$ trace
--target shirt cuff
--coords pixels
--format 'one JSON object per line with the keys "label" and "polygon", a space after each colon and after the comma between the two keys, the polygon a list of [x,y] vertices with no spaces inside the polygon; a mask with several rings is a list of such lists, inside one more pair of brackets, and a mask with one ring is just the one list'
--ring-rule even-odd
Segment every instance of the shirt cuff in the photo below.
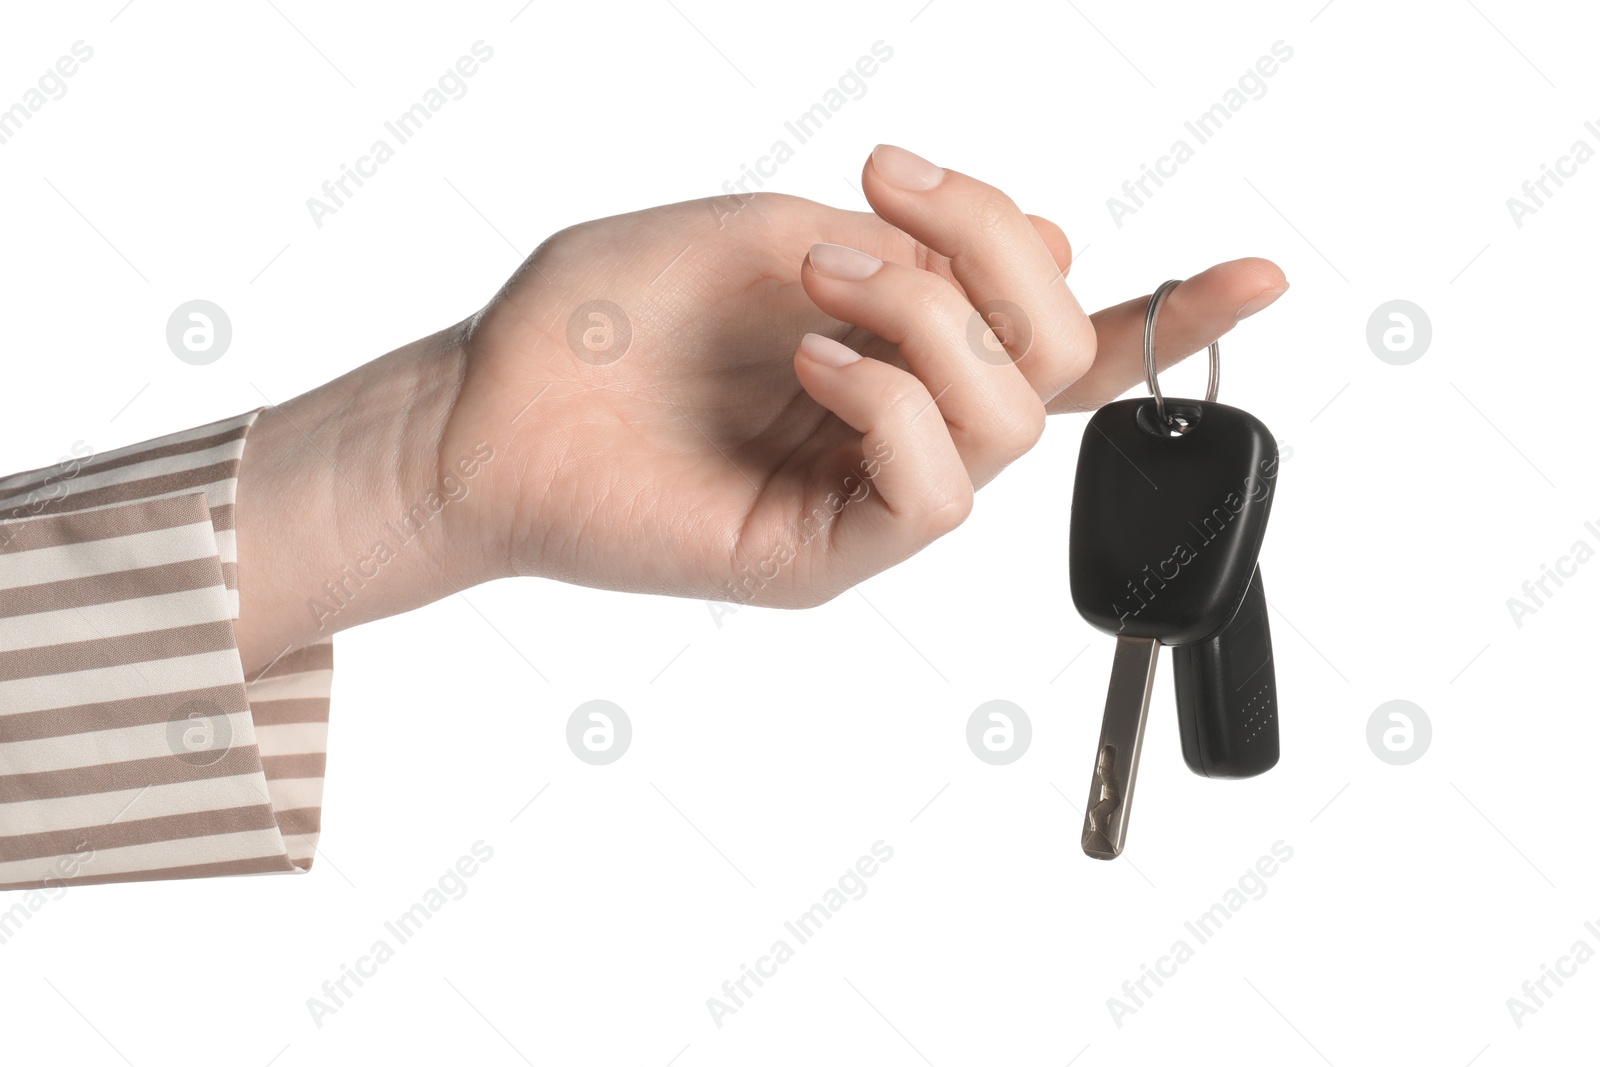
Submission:
{"label": "shirt cuff", "polygon": [[52,466],[0,479],[0,889],[54,889],[66,885],[309,870],[318,840],[332,671],[332,638],[285,652],[250,680],[244,674],[233,628],[239,612],[233,504],[247,432],[264,408],[100,455],[73,455]]}

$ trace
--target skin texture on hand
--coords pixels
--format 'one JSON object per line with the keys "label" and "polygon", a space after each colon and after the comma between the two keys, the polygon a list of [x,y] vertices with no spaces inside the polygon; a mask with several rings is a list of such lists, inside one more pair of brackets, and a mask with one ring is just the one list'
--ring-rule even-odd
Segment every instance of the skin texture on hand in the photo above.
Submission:
{"label": "skin texture on hand", "polygon": [[[978,489],[1038,441],[1048,412],[1092,410],[1142,380],[1143,295],[1088,316],[1070,291],[1071,245],[1053,222],[1025,214],[997,188],[883,145],[866,161],[861,182],[873,212],[849,212],[770,193],[685,202],[584,223],[549,237],[478,314],[262,415],[250,438],[240,476],[240,637],[247,668],[318,632],[306,600],[392,517],[451,473],[463,457],[489,450],[466,492],[321,626],[339,628],[413,607],[491,577],[536,575],[598,587],[792,607],[818,604],[911,555],[964,520]],[[1202,348],[1288,288],[1279,269],[1262,259],[1215,265],[1174,289],[1164,306],[1156,344],[1162,367]]]}

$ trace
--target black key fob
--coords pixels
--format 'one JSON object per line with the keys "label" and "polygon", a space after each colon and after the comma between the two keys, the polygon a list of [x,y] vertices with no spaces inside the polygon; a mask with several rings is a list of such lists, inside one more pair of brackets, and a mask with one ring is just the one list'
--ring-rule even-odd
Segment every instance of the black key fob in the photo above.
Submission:
{"label": "black key fob", "polygon": [[1231,620],[1211,637],[1173,648],[1175,691],[1184,761],[1193,772],[1211,778],[1245,778],[1270,770],[1279,759],[1279,734],[1274,667],[1266,603],[1258,565],[1252,576],[1243,602]]}
{"label": "black key fob", "polygon": [[1068,558],[1070,586],[1075,607],[1091,626],[1120,637],[1152,638],[1168,645],[1186,645],[1221,631],[1245,596],[1266,529],[1277,467],[1277,446],[1268,428],[1248,412],[1218,403],[1167,398],[1166,411],[1185,421],[1186,432],[1173,434],[1159,423],[1153,398],[1134,398],[1106,404],[1090,419],[1079,455],[1070,521]]}

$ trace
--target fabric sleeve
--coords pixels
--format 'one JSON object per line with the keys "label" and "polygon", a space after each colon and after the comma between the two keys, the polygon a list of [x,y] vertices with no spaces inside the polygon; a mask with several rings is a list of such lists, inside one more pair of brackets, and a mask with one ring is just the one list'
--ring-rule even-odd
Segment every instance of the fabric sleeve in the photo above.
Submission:
{"label": "fabric sleeve", "polygon": [[309,870],[318,840],[332,671],[332,639],[285,651],[250,680],[244,676],[233,627],[239,613],[234,512],[237,473],[249,429],[265,408],[95,456],[81,444],[54,466],[0,478],[0,889],[48,890],[78,884]]}

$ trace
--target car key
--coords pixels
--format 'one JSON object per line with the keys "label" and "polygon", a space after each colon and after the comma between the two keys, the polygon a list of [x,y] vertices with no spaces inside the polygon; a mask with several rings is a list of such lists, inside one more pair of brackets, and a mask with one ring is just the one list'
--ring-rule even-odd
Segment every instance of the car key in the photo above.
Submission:
{"label": "car key", "polygon": [[1244,600],[1233,619],[1212,637],[1173,648],[1175,691],[1184,761],[1194,773],[1213,778],[1243,778],[1269,771],[1279,760],[1279,746],[1275,678],[1267,610],[1258,564]]}
{"label": "car key", "polygon": [[1236,617],[1249,589],[1266,526],[1277,459],[1276,444],[1267,428],[1247,412],[1215,403],[1219,361],[1217,345],[1210,346],[1211,371],[1205,401],[1165,400],[1156,382],[1153,338],[1156,314],[1175,280],[1158,287],[1146,311],[1144,355],[1151,397],[1114,402],[1097,411],[1086,428],[1075,480],[1069,543],[1069,576],[1075,606],[1088,623],[1118,639],[1082,834],[1082,850],[1095,858],[1114,859],[1124,847],[1159,644],[1188,645],[1219,635]]}
{"label": "car key", "polygon": [[1260,490],[1262,462],[1275,459],[1275,446],[1266,428],[1246,412],[1213,402],[1173,401],[1167,404],[1186,427],[1181,433],[1159,432],[1153,400],[1140,398],[1108,404],[1090,420],[1080,452],[1069,537],[1069,573],[1075,607],[1091,625],[1118,638],[1082,836],[1083,851],[1098,858],[1113,858],[1122,851],[1160,644],[1187,646],[1225,630],[1247,597],[1272,498]]}

